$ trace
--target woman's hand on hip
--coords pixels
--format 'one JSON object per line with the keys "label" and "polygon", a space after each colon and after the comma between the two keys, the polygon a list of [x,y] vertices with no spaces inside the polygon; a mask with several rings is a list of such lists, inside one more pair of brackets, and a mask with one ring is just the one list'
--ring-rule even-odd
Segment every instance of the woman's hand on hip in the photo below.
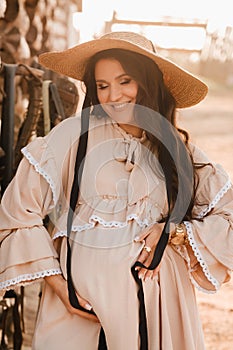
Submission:
{"label": "woman's hand on hip", "polygon": [[[94,322],[99,323],[97,316],[93,314],[87,313],[85,311],[79,310],[75,308],[71,305],[69,300],[67,283],[65,279],[64,279],[62,275],[55,275],[53,276],[48,276],[44,278],[45,280],[50,286],[54,291],[60,299],[66,308],[68,312],[74,315],[77,315]],[[92,307],[87,300],[84,299],[76,292],[77,297],[81,306],[85,309],[91,311]]]}
{"label": "woman's hand on hip", "polygon": [[[135,239],[135,242],[144,242],[144,246],[137,260],[143,264],[147,267],[149,266],[153,258],[154,252],[162,232],[164,227],[164,223],[157,223],[151,226],[150,226],[144,230],[140,236]],[[144,268],[136,267],[138,271],[138,275],[143,281],[147,281],[149,279],[155,279],[156,276],[160,268],[160,264],[153,270],[148,270]]]}

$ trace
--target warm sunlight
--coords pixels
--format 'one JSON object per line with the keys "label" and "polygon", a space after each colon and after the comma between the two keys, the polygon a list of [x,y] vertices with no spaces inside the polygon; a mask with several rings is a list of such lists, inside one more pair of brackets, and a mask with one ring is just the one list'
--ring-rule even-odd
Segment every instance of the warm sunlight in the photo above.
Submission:
{"label": "warm sunlight", "polygon": [[[182,0],[173,1],[171,0],[165,0],[156,4],[156,1],[152,0],[137,1],[133,0],[116,0],[101,0],[97,1],[91,0],[83,0],[83,13],[74,13],[73,21],[75,29],[79,31],[81,41],[92,39],[93,35],[98,35],[103,29],[105,21],[110,21],[113,15],[113,11],[116,11],[116,18],[121,20],[148,21],[154,22],[171,20],[180,23],[186,22],[201,23],[206,24],[207,33],[217,32],[223,35],[227,26],[233,26],[233,20],[230,0],[223,0],[220,2],[214,2],[211,0],[197,0],[194,2],[189,2]],[[165,48],[183,48],[197,50],[203,47],[206,32],[203,28],[192,26],[194,27],[154,26],[147,26],[143,28],[136,25],[115,24],[111,30],[129,30],[142,32],[152,39],[158,46]]]}

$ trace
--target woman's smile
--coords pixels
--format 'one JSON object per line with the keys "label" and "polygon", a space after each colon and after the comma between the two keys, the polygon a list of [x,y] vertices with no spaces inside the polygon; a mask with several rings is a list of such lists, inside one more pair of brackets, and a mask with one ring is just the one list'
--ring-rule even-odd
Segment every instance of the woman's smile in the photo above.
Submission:
{"label": "woman's smile", "polygon": [[128,74],[124,70],[120,63],[115,59],[106,58],[98,61],[95,68],[95,78],[96,82],[98,99],[102,107],[109,116],[118,123],[126,131],[133,134],[140,132],[140,128],[135,126],[134,115],[134,111],[138,90],[138,83]]}

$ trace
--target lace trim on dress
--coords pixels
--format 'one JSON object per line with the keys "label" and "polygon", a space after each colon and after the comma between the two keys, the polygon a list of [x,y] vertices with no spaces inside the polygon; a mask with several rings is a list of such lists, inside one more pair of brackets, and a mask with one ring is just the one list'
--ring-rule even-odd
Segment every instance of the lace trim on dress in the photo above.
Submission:
{"label": "lace trim on dress", "polygon": [[[186,227],[188,236],[189,243],[193,250],[194,254],[201,266],[204,273],[206,277],[212,284],[215,288],[217,290],[218,290],[220,286],[217,280],[213,277],[209,271],[208,267],[203,258],[200,252],[194,239],[194,237],[191,225],[189,222],[185,221],[184,223]],[[217,194],[211,203],[204,210],[199,213],[198,218],[202,218],[213,209],[220,200],[227,192],[231,187],[231,181],[230,178]],[[190,278],[195,287],[201,291],[208,293],[215,293],[215,291],[210,291],[205,289],[198,285],[198,284],[195,280],[191,275],[192,269],[190,265],[190,260],[187,251],[185,252],[183,251],[184,247],[181,247],[177,246],[176,249],[179,254],[185,259],[188,264]]]}
{"label": "lace trim on dress", "polygon": [[20,275],[10,280],[5,281],[0,283],[0,289],[7,290],[11,289],[12,286],[17,285],[23,285],[28,284],[32,281],[43,278],[47,276],[62,274],[61,269],[57,268],[58,269],[51,269],[34,273],[30,274],[26,274]]}
{"label": "lace trim on dress", "polygon": [[45,172],[43,168],[41,168],[39,164],[27,150],[25,146],[21,151],[22,153],[29,162],[32,166],[33,165],[36,171],[37,172],[41,175],[42,175],[45,180],[46,180],[50,187],[52,191],[54,204],[56,204],[57,198],[56,194],[55,185],[51,177]]}
{"label": "lace trim on dress", "polygon": [[[106,221],[104,220],[100,217],[96,215],[92,215],[89,219],[89,223],[87,223],[83,225],[76,225],[72,226],[72,231],[75,232],[81,232],[93,228],[97,222],[103,226],[105,227],[112,228],[122,228],[127,226],[129,221],[134,220],[135,220],[140,227],[144,228],[150,225],[147,219],[141,220],[139,218],[136,214],[131,214],[129,215],[128,215],[125,222],[115,221]],[[67,236],[67,232],[65,231],[58,231],[53,237],[54,240],[59,237]]]}
{"label": "lace trim on dress", "polygon": [[192,249],[197,260],[199,262],[206,277],[212,284],[215,288],[217,290],[218,290],[220,286],[218,282],[211,274],[206,263],[205,262],[197,245],[195,241],[192,229],[190,222],[184,221],[187,231],[189,243],[192,248]]}
{"label": "lace trim on dress", "polygon": [[207,207],[207,208],[202,211],[198,216],[198,218],[202,218],[213,209],[220,200],[227,192],[231,187],[231,181],[230,178],[217,194],[213,200]]}
{"label": "lace trim on dress", "polygon": [[216,293],[216,291],[208,290],[200,286],[194,278],[193,279],[192,273],[194,269],[191,267],[190,263],[190,259],[187,251],[185,246],[178,246],[178,244],[175,248],[176,250],[187,263],[188,265],[188,269],[189,277],[193,285],[200,291],[208,294],[212,294]]}

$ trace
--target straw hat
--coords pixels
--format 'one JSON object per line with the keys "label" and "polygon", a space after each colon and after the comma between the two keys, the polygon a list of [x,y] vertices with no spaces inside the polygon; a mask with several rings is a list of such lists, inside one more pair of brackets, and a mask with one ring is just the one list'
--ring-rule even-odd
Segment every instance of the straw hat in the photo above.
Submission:
{"label": "straw hat", "polygon": [[172,62],[162,57],[156,52],[151,41],[139,34],[131,32],[111,32],[97,39],[86,42],[60,52],[52,52],[44,53],[39,56],[39,63],[49,69],[61,74],[74,78],[78,80],[82,80],[86,64],[89,58],[98,52],[109,49],[116,48],[129,50],[146,56],[153,60],[159,67],[163,74],[164,81],[176,101],[176,106],[179,108],[189,107],[198,103],[207,95],[208,87],[203,82]]}

